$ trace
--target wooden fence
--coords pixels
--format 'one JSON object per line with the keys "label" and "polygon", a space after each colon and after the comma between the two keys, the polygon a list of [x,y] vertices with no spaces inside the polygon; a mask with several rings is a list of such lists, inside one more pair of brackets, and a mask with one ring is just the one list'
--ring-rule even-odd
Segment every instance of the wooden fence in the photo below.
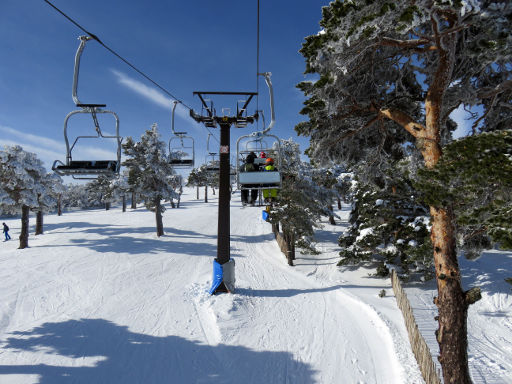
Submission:
{"label": "wooden fence", "polygon": [[441,384],[441,380],[429,348],[420,332],[416,323],[410,303],[397,275],[394,269],[392,272],[391,277],[392,285],[399,308],[402,312],[408,333],[411,346],[421,372],[426,384]]}
{"label": "wooden fence", "polygon": [[283,230],[283,233],[279,232],[279,225],[273,224],[272,229],[274,234],[277,242],[282,252],[286,257],[289,265],[293,267],[293,261],[295,258],[295,248],[294,244],[295,240],[293,235],[288,235],[288,239],[286,234]]}

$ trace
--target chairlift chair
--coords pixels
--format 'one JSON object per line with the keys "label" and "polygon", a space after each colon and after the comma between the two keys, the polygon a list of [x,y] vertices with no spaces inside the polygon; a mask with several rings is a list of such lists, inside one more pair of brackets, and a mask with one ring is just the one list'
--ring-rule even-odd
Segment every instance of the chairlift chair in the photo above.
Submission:
{"label": "chairlift chair", "polygon": [[[93,38],[89,36],[79,36],[80,43],[75,56],[74,73],[72,93],[72,97],[75,105],[81,109],[72,111],[65,117],[64,124],[64,138],[66,146],[66,163],[56,159],[52,166],[52,170],[60,176],[71,176],[76,179],[95,179],[101,175],[112,176],[119,173],[121,162],[121,147],[122,137],[119,136],[119,118],[115,112],[108,110],[104,110],[105,104],[85,104],[80,102],[77,95],[78,80],[81,55],[88,40]],[[73,160],[72,152],[79,140],[90,138],[115,139],[117,143],[116,159],[108,160]],[[90,114],[92,118],[96,135],[81,135],[77,136],[71,145],[68,134],[68,122],[71,116],[81,114]],[[97,116],[99,114],[111,114],[115,120],[115,135],[107,135],[103,133],[100,127]]]}
{"label": "chairlift chair", "polygon": [[[274,135],[263,134],[262,132],[253,132],[252,134],[241,136],[237,141],[237,187],[239,190],[248,189],[279,189],[281,186],[281,173],[279,170],[281,162],[281,154],[280,141],[278,137]],[[266,153],[268,157],[273,157],[277,171],[267,171],[263,170],[266,158],[255,158],[254,163],[259,166],[260,171],[246,172],[242,171],[242,167],[248,154],[256,151],[262,151]],[[261,144],[271,142],[271,144],[260,145],[256,147],[249,145],[256,138]]]}
{"label": "chairlift chair", "polygon": [[193,168],[195,163],[195,157],[194,140],[192,136],[187,136],[187,132],[176,132],[174,128],[174,122],[175,110],[179,101],[174,101],[174,105],[172,111],[172,123],[171,128],[174,136],[169,139],[169,163],[176,168]]}
{"label": "chairlift chair", "polygon": [[209,133],[208,136],[207,143],[207,147],[208,155],[207,153],[205,164],[206,162],[206,170],[211,173],[219,173],[220,171],[220,163],[219,154],[216,152],[212,152],[211,153],[209,144],[211,135],[213,134]]}
{"label": "chairlift chair", "polygon": [[[267,72],[263,74],[268,87],[270,95],[271,121],[268,127],[262,131],[254,132],[248,135],[241,136],[237,141],[237,188],[241,190],[246,189],[277,189],[281,187],[282,177],[279,170],[281,163],[281,152],[280,139],[276,136],[268,133],[275,123],[273,90],[270,78],[271,74]],[[266,171],[262,170],[254,172],[246,172],[242,171],[242,164],[249,153],[256,150],[265,152],[268,156],[274,158],[274,163],[277,169],[276,171]],[[261,169],[265,159],[256,158],[255,162]]]}

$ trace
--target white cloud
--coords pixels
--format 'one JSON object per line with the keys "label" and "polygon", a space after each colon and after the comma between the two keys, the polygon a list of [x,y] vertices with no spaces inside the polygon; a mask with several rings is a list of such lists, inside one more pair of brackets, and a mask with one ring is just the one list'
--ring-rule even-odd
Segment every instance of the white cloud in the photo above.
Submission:
{"label": "white cloud", "polygon": [[[110,70],[116,77],[118,82],[122,85],[153,103],[171,112],[173,103],[173,101],[162,93],[162,92],[128,76],[122,72],[112,69]],[[189,110],[181,104],[178,105],[175,111],[176,116],[188,122],[195,130],[199,131],[199,125],[190,118]],[[177,131],[182,130],[178,128]]]}
{"label": "white cloud", "polygon": [[24,145],[27,145],[27,142],[36,145],[36,148],[45,147],[56,149],[60,149],[64,148],[63,142],[52,139],[45,137],[31,134],[5,126],[0,125],[0,132],[2,132],[2,137],[17,137],[23,140]]}
{"label": "white cloud", "polygon": [[134,79],[117,70],[111,69],[111,72],[116,76],[119,83],[124,86],[128,88],[138,94],[144,97],[157,105],[167,109],[171,109],[171,100],[165,96],[159,91],[146,85],[141,82]]}

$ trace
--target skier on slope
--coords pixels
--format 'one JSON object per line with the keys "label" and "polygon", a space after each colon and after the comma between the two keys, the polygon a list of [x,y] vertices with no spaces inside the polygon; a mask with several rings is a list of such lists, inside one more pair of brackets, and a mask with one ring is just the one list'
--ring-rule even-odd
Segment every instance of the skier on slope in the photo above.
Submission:
{"label": "skier on slope", "polygon": [[5,241],[7,241],[11,239],[11,238],[8,232],[9,231],[9,227],[7,226],[5,222],[1,223],[3,224],[3,232],[5,235]]}

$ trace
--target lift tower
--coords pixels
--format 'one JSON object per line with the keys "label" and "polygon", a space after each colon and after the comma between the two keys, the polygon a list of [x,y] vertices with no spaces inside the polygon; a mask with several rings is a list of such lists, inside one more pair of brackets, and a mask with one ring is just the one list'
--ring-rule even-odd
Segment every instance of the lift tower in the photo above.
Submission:
{"label": "lift tower", "polygon": [[[232,125],[239,128],[246,127],[248,123],[252,123],[258,119],[258,113],[251,116],[247,115],[247,107],[252,99],[258,93],[254,92],[201,92],[197,91],[192,93],[198,96],[202,104],[202,114],[196,114],[191,108],[190,116],[198,122],[203,124],[207,127],[214,128],[220,127],[220,142],[219,159],[220,163],[219,176],[218,232],[217,247],[217,257],[214,263],[214,282],[209,293],[224,292],[232,292],[234,288],[227,278],[222,279],[223,274],[222,271],[230,260],[230,129]],[[237,102],[236,114],[229,116],[223,115],[218,117],[211,101],[209,106],[205,97],[210,97],[212,96],[241,96],[246,98],[241,102]],[[220,281],[215,282],[216,266],[220,266]],[[234,277],[234,264],[231,263],[229,275]]]}

